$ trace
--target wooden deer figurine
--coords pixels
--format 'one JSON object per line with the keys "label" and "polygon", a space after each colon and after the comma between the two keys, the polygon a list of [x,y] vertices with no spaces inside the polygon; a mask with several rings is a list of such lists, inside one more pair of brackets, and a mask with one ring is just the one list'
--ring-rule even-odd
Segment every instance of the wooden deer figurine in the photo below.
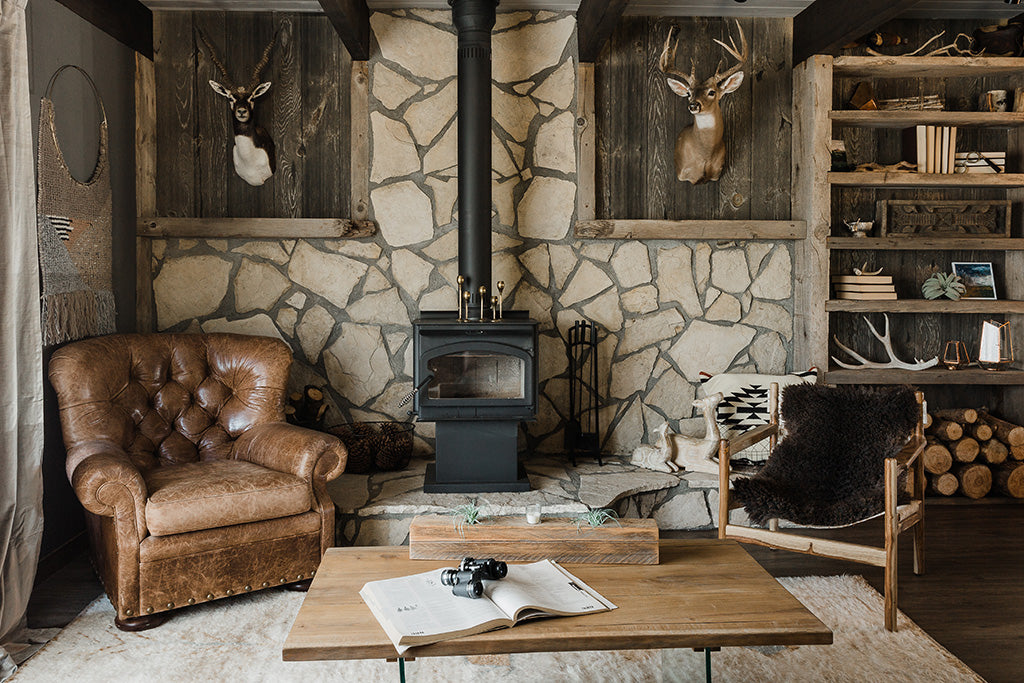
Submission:
{"label": "wooden deer figurine", "polygon": [[210,79],[209,84],[214,91],[228,100],[231,108],[234,133],[233,161],[236,173],[251,186],[262,186],[276,171],[276,152],[274,143],[268,132],[255,122],[255,101],[270,89],[271,82],[260,83],[260,75],[268,63],[277,38],[276,33],[264,51],[261,58],[252,71],[248,86],[234,86],[227,70],[207,37],[200,30],[199,35],[208,50],[210,59],[221,74],[224,84]]}
{"label": "wooden deer figurine", "polygon": [[722,64],[713,76],[698,83],[692,59],[689,74],[675,68],[678,27],[671,28],[659,61],[659,69],[668,76],[668,85],[675,94],[689,99],[688,111],[694,116],[694,122],[679,133],[676,140],[674,154],[675,168],[678,179],[695,184],[718,180],[725,166],[726,156],[723,115],[720,106],[721,97],[736,90],[743,81],[743,68],[749,57],[748,43],[738,22],[740,45],[738,49],[730,35],[730,46],[716,39],[714,40],[739,62],[724,72],[720,71]]}
{"label": "wooden deer figurine", "polygon": [[719,470],[718,463],[711,458],[719,451],[720,433],[715,416],[718,405],[723,399],[723,394],[719,392],[695,401],[691,404],[701,410],[705,424],[705,434],[703,438],[692,437],[679,434],[666,434],[666,439],[675,465],[690,472],[701,472],[717,474]]}
{"label": "wooden deer figurine", "polygon": [[657,437],[654,445],[643,444],[636,447],[632,454],[630,464],[661,472],[671,473],[679,470],[679,466],[672,460],[673,450],[668,446],[667,435],[669,424],[665,422],[655,429],[654,433]]}

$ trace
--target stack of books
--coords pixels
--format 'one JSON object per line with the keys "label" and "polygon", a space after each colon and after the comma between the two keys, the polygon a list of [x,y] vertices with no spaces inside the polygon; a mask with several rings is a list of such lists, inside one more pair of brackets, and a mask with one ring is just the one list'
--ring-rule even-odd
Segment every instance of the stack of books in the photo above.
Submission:
{"label": "stack of books", "polygon": [[897,298],[891,275],[838,275],[832,277],[832,281],[836,299],[857,300],[896,300]]}
{"label": "stack of books", "polygon": [[949,126],[917,125],[914,130],[914,157],[910,161],[916,160],[918,173],[930,173],[949,174],[954,172],[955,164],[957,128]]}

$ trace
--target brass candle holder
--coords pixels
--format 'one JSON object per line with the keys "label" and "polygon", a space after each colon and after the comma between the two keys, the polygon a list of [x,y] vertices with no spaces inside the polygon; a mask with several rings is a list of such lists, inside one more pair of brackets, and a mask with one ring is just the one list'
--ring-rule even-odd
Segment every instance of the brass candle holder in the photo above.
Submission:
{"label": "brass candle holder", "polygon": [[496,285],[498,293],[498,318],[503,318],[503,292],[505,288],[505,281],[499,280]]}
{"label": "brass candle holder", "polygon": [[480,320],[483,321],[485,320],[485,306],[487,299],[487,289],[485,285],[481,285],[478,290],[480,298]]}
{"label": "brass candle holder", "polygon": [[[465,317],[461,318],[461,321],[468,322],[468,315],[471,297],[470,291],[466,290],[462,292],[462,302],[464,302],[465,310]],[[460,312],[461,310],[462,304],[460,304]]]}
{"label": "brass candle holder", "polygon": [[491,310],[492,320],[499,320],[499,314],[498,310],[499,304],[499,297],[495,295],[491,297]]}
{"label": "brass candle holder", "polygon": [[463,315],[463,286],[465,282],[465,277],[462,275],[458,275],[457,279],[458,289],[458,315],[457,320],[460,322],[464,322],[468,316],[468,310],[466,316]]}

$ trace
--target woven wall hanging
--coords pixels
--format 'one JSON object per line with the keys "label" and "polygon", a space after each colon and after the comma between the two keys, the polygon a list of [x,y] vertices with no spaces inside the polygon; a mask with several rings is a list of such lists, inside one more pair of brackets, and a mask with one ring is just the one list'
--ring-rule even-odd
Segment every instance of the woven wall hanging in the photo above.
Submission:
{"label": "woven wall hanging", "polygon": [[[93,80],[83,69],[73,65],[64,65],[54,73],[49,82],[40,109],[38,160],[38,226],[41,278],[43,343],[47,345],[113,332],[115,327],[115,308],[112,287],[111,191],[108,160],[108,128],[104,106]],[[77,181],[69,170],[57,139],[51,91],[58,77],[68,68],[78,70],[90,85],[101,113],[99,153],[94,171],[86,182]]]}

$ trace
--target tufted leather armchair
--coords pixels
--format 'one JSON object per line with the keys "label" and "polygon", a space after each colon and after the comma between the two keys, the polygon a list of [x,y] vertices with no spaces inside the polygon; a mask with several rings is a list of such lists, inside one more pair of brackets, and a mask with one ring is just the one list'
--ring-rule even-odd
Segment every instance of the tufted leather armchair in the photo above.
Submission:
{"label": "tufted leather armchair", "polygon": [[106,336],[73,343],[55,352],[49,366],[49,379],[57,391],[69,479],[85,510],[94,562],[117,614],[115,623],[125,631],[159,626],[171,609],[281,584],[307,585],[334,536],[334,506],[324,486],[342,473],[348,454],[338,438],[284,423],[283,408],[291,357],[288,346],[276,339],[225,334],[147,334]]}

